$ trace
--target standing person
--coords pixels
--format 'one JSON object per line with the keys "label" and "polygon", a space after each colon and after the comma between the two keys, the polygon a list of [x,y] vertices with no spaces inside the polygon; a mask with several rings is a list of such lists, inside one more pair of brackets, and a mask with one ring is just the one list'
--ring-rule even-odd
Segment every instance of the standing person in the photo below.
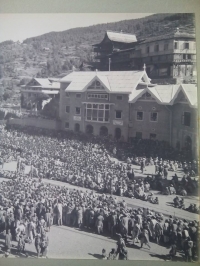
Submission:
{"label": "standing person", "polygon": [[127,243],[128,227],[128,220],[129,220],[126,214],[124,212],[124,214],[121,219],[120,224],[120,232],[122,236],[125,240],[125,243]]}
{"label": "standing person", "polygon": [[37,233],[35,237],[35,246],[37,254],[37,257],[39,257],[41,253],[41,246],[40,248],[41,242],[41,235]]}
{"label": "standing person", "polygon": [[142,159],[140,166],[141,172],[143,173],[145,168],[144,161]]}
{"label": "standing person", "polygon": [[192,255],[193,241],[192,242],[190,237],[188,237],[184,244],[184,250],[186,262],[192,262]]}
{"label": "standing person", "polygon": [[62,204],[59,200],[57,206],[58,214],[57,212],[58,217],[57,215],[58,221],[58,225],[62,225]]}
{"label": "standing person", "polygon": [[128,260],[128,252],[126,248],[124,247],[120,250],[118,259],[121,260]]}
{"label": "standing person", "polygon": [[8,230],[5,237],[5,246],[7,257],[11,252],[12,240],[12,236],[9,228]]}
{"label": "standing person", "polygon": [[102,234],[103,232],[103,224],[104,218],[101,212],[97,217],[96,222],[96,226],[98,234]]}
{"label": "standing person", "polygon": [[52,219],[51,218],[50,208],[47,208],[47,212],[45,214],[45,218],[46,226],[48,230],[49,231],[50,231],[51,223]]}
{"label": "standing person", "polygon": [[169,254],[170,259],[172,262],[175,258],[177,251],[176,241],[174,241],[174,242],[171,246],[171,248]]}
{"label": "standing person", "polygon": [[135,244],[135,240],[137,244],[139,241],[138,237],[140,233],[140,226],[138,222],[136,221],[134,221],[134,224],[132,234],[133,240],[133,244]]}
{"label": "standing person", "polygon": [[47,255],[47,250],[49,243],[49,239],[47,235],[45,234],[47,233],[43,233],[41,237],[41,241],[40,245],[41,249],[41,253],[42,257],[46,257]]}
{"label": "standing person", "polygon": [[142,249],[144,243],[146,245],[150,248],[149,249],[151,248],[149,244],[149,234],[147,229],[142,229],[140,236],[141,246]]}
{"label": "standing person", "polygon": [[116,244],[117,244],[117,248],[116,255],[117,255],[125,248],[126,248],[125,242],[124,239],[123,239],[121,234],[118,234],[118,240]]}

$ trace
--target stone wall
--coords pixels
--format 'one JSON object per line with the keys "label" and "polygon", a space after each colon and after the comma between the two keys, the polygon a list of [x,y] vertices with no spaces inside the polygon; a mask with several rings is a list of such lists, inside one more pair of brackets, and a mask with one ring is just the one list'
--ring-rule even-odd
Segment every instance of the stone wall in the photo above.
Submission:
{"label": "stone wall", "polygon": [[59,125],[59,121],[55,120],[46,119],[40,118],[34,118],[28,117],[26,118],[19,118],[9,119],[7,123],[9,125],[14,125],[29,126],[41,128],[48,129],[58,130],[60,129]]}

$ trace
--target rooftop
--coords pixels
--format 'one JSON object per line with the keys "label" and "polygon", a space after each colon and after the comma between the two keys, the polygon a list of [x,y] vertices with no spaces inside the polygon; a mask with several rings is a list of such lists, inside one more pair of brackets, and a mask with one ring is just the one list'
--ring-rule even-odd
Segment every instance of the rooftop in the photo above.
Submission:
{"label": "rooftop", "polygon": [[121,32],[107,31],[105,34],[104,39],[99,44],[96,44],[92,46],[97,46],[101,44],[104,40],[107,37],[110,41],[114,42],[127,43],[133,43],[137,42],[137,40],[136,35],[128,33]]}
{"label": "rooftop", "polygon": [[176,33],[171,33],[163,35],[156,36],[148,38],[140,42],[143,43],[147,43],[161,40],[174,39],[172,38],[177,39],[182,39],[180,38],[185,39],[183,38],[189,39],[187,38],[191,39],[195,39],[195,34],[191,34],[182,32],[174,32]]}
{"label": "rooftop", "polygon": [[109,93],[115,93],[117,92],[130,94],[137,86],[140,83],[144,84],[145,79],[146,83],[150,83],[150,80],[147,75],[145,71],[89,71],[81,72],[75,71],[60,80],[61,83],[69,83],[69,85],[66,89],[66,91],[84,91],[88,86],[92,84],[93,81],[98,80]]}

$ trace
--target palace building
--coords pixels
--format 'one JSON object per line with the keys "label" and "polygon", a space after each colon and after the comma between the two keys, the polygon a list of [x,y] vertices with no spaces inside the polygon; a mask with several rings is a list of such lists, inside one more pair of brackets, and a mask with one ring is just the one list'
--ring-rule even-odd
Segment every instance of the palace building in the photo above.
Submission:
{"label": "palace building", "polygon": [[142,68],[145,62],[147,67],[146,71],[150,78],[156,80],[156,83],[180,84],[184,82],[187,83],[195,83],[197,74],[196,69],[196,45],[195,34],[180,32],[177,27],[177,31],[174,33],[148,38],[144,40],[137,40],[136,35],[120,32],[107,31],[102,41],[98,44],[93,45],[96,56],[96,62],[93,63],[94,67],[100,70],[122,71],[143,69]]}
{"label": "palace building", "polygon": [[196,152],[197,142],[197,88],[195,84],[156,85],[152,83],[145,70],[137,71],[98,71],[72,72],[60,80],[60,95],[59,116],[61,120],[61,129],[85,132],[87,134],[91,134],[105,136],[109,135],[116,139],[123,141],[130,141],[134,138],[142,139],[151,139],[168,142],[174,147],[181,149],[186,148]]}

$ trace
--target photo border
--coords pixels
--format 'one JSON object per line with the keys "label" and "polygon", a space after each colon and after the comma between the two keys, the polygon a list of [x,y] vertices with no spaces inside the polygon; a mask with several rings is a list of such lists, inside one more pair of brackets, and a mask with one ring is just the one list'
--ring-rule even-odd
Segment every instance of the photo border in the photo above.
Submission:
{"label": "photo border", "polygon": [[[197,76],[200,80],[200,1],[198,0],[0,0],[0,13],[4,14],[7,13],[103,13],[127,13],[194,13],[195,15],[197,51]],[[9,266],[17,265],[22,266],[32,266],[43,265],[41,266],[54,265],[58,266],[63,265],[77,266],[85,266],[116,265],[121,265],[148,266],[164,266],[169,264],[169,262],[158,261],[132,261],[134,260],[126,261],[114,261],[88,260],[49,259],[44,260],[32,259],[21,259],[17,258],[14,260],[10,258],[6,259],[2,258],[0,261],[0,265]],[[200,112],[200,108],[198,108],[198,128],[199,130]],[[182,264],[182,262],[170,262],[172,264],[177,266]],[[198,89],[198,102],[200,102],[200,92]],[[189,263],[184,263],[185,266],[192,265]],[[199,152],[199,142],[197,148]],[[193,263],[195,266],[197,263]],[[199,89],[199,82],[198,87]]]}

